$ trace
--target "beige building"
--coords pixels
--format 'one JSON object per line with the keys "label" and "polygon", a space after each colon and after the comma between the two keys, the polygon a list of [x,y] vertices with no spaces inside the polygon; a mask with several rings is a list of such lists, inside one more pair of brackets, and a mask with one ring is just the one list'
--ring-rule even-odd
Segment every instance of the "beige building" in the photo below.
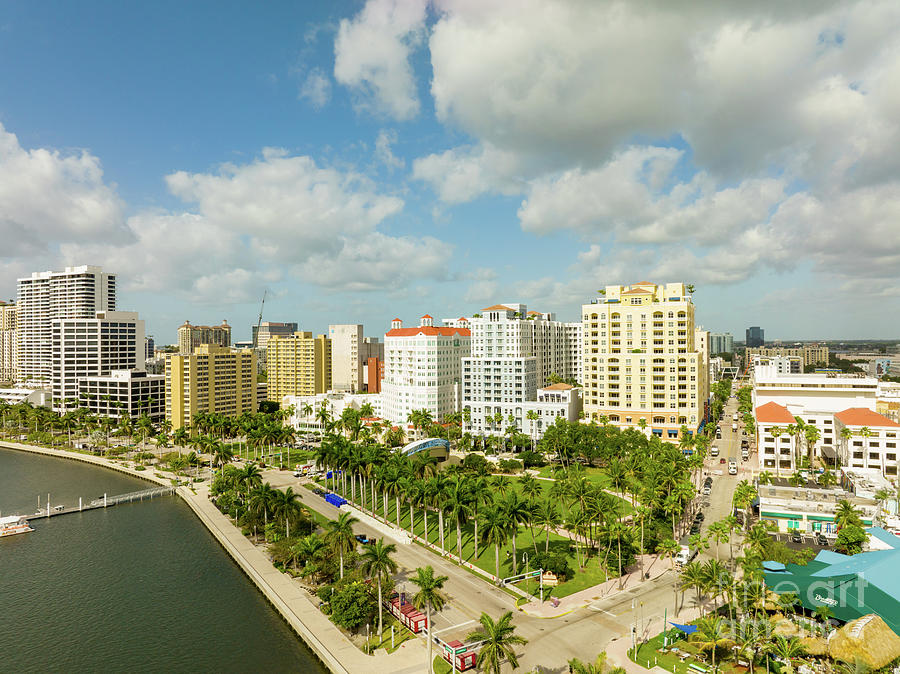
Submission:
{"label": "beige building", "polygon": [[192,354],[201,345],[213,345],[227,347],[231,347],[231,326],[224,320],[220,326],[211,326],[193,325],[186,321],[178,330],[178,340],[179,354]]}
{"label": "beige building", "polygon": [[817,344],[811,344],[798,347],[787,347],[779,346],[750,348],[746,349],[747,362],[752,362],[754,356],[774,357],[783,356],[792,356],[801,358],[804,367],[820,364],[828,365],[829,359],[829,350],[827,346],[820,346]]}
{"label": "beige building", "polygon": [[607,286],[599,299],[583,306],[583,404],[586,420],[598,420],[602,417],[618,427],[638,426],[643,418],[648,431],[666,440],[677,440],[682,424],[694,434],[704,421],[708,398],[708,365],[705,348],[698,348],[693,304],[684,283],[657,284],[642,282],[627,286]]}
{"label": "beige building", "polygon": [[245,411],[257,412],[256,355],[251,349],[236,350],[220,346],[206,344],[197,346],[192,354],[171,354],[166,358],[165,383],[166,417],[174,429],[191,426],[193,415],[199,412],[216,413],[228,416],[237,416]]}
{"label": "beige building", "polygon": [[273,336],[269,339],[267,347],[268,379],[268,400],[281,402],[285,396],[306,396],[329,392],[332,387],[332,341],[325,335],[313,336],[312,332],[300,331],[289,337]]}
{"label": "beige building", "polygon": [[0,382],[13,382],[17,380],[17,352],[16,305],[0,302]]}

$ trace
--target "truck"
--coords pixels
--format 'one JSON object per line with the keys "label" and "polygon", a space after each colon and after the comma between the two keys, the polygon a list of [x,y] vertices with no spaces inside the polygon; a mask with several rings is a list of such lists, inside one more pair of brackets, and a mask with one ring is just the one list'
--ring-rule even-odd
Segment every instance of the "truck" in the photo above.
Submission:
{"label": "truck", "polygon": [[674,563],[676,567],[681,567],[693,560],[696,556],[698,551],[690,546],[689,542],[683,539],[679,551],[674,558]]}

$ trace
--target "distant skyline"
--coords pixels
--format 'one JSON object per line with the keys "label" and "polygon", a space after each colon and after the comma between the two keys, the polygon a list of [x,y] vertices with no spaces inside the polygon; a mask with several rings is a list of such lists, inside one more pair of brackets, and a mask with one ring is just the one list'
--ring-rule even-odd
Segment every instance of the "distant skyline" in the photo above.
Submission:
{"label": "distant skyline", "polygon": [[367,335],[382,336],[395,314],[412,323],[425,312],[438,318],[470,314],[493,303],[522,302],[570,321],[607,284],[684,282],[696,285],[697,322],[713,332],[730,332],[739,340],[751,324],[765,328],[767,340],[896,338],[900,311],[900,117],[900,6],[897,2],[619,3],[548,0],[494,0],[336,0],[326,3],[123,3],[89,0],[75,4],[58,1],[5,4],[0,13],[0,189],[0,299],[15,298],[17,277],[74,264],[95,264],[119,275],[119,309],[139,311],[158,343],[173,343],[180,323],[232,323],[235,339],[249,339],[266,288],[265,321],[298,321],[300,329],[322,334],[330,323],[364,323]]}

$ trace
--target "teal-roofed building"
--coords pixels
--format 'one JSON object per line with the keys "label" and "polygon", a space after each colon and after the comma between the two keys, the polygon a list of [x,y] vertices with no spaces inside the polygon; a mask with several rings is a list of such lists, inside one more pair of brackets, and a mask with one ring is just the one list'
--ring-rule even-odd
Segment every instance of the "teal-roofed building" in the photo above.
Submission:
{"label": "teal-roofed building", "polygon": [[849,556],[825,549],[805,566],[790,564],[785,566],[767,562],[762,566],[767,587],[778,594],[795,592],[806,609],[814,610],[820,606],[828,606],[836,619],[846,622],[873,613],[878,614],[896,634],[900,635],[900,538],[878,527],[866,530],[872,536],[872,545],[878,549]]}

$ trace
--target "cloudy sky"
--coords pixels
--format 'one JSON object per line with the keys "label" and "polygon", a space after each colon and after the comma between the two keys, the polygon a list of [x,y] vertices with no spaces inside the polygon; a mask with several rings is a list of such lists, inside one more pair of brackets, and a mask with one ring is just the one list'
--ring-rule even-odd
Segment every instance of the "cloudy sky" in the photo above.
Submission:
{"label": "cloudy sky", "polygon": [[139,310],[159,342],[173,342],[178,323],[231,321],[239,338],[247,338],[266,288],[265,320],[298,321],[303,329],[324,331],[329,323],[363,322],[368,334],[382,334],[395,314],[410,322],[426,311],[439,317],[469,314],[491,303],[520,301],[572,321],[601,286],[643,280],[693,282],[700,320],[712,331],[731,330],[739,339],[748,325],[763,325],[769,338],[897,338],[900,302],[900,2],[811,1],[603,2],[592,0],[393,0],[243,3],[195,2],[5,2],[0,14],[0,298],[14,297],[16,277],[69,264],[99,264],[120,275],[120,309]]}

